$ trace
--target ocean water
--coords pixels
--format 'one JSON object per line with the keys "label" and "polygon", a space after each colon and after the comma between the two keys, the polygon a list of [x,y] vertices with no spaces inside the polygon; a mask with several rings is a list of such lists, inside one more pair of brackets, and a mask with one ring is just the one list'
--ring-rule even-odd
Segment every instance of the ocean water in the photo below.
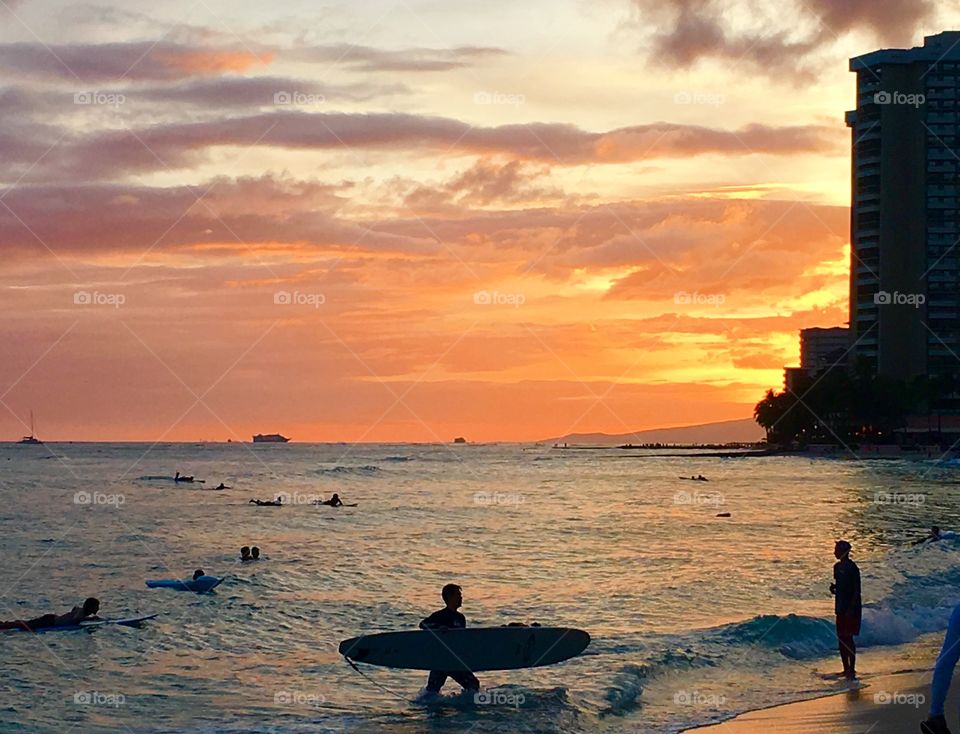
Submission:
{"label": "ocean water", "polygon": [[[471,732],[675,732],[760,707],[829,693],[844,685],[821,675],[837,669],[830,593],[833,540],[848,537],[863,574],[866,608],[858,668],[868,676],[905,667],[928,667],[950,610],[960,599],[960,541],[908,546],[930,524],[960,529],[960,468],[938,462],[816,460],[794,457],[758,458],[668,457],[629,451],[565,451],[531,446],[143,444],[50,444],[39,447],[0,444],[0,618],[24,618],[69,608],[90,594],[101,598],[103,616],[161,615],[137,630],[117,627],[39,635],[1,632],[0,732]],[[339,640],[367,632],[408,629],[440,606],[439,588],[450,581],[463,585],[468,625],[498,625],[513,621],[581,627],[594,637],[585,654],[557,666],[479,675],[499,703],[478,704],[449,683],[443,700],[427,704],[417,699],[426,674],[365,666],[361,677],[336,653]],[[215,593],[202,595],[144,587],[144,578],[182,578],[198,567],[229,578]],[[335,491],[359,507],[334,509],[306,504]],[[237,563],[240,545],[258,545],[266,559],[254,565]],[[290,506],[257,508],[247,500],[282,495]],[[207,479],[206,485],[174,485],[175,470]],[[678,480],[697,472],[711,478],[709,484]],[[233,489],[206,492],[222,480]]]}

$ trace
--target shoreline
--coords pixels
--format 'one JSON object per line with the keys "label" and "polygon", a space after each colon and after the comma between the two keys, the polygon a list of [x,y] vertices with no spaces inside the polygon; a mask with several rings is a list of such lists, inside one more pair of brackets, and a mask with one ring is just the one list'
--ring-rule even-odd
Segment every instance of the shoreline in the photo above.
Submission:
{"label": "shoreline", "polygon": [[[919,731],[919,724],[927,718],[931,672],[906,672],[879,675],[875,678],[867,677],[859,688],[844,690],[818,697],[746,712],[724,722],[691,728],[683,731],[699,734],[754,734],[759,731],[775,734],[857,734],[905,734]],[[960,701],[960,683],[951,687],[946,704],[948,724],[956,724],[955,717]]]}

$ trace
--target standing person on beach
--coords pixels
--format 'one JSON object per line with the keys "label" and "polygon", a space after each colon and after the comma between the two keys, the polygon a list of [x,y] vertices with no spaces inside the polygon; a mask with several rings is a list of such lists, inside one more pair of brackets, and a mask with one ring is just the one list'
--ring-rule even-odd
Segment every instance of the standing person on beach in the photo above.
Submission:
{"label": "standing person on beach", "polygon": [[929,718],[920,725],[921,734],[951,734],[947,726],[944,713],[946,697],[950,687],[955,667],[960,659],[960,604],[952,612],[943,644],[935,665],[931,686]]}
{"label": "standing person on beach", "polygon": [[835,545],[834,555],[839,560],[834,566],[834,583],[830,585],[830,592],[835,595],[836,628],[844,677],[849,680],[856,680],[856,646],[853,638],[860,633],[862,612],[861,581],[859,567],[848,557],[852,547],[850,543],[844,540],[838,540]]}

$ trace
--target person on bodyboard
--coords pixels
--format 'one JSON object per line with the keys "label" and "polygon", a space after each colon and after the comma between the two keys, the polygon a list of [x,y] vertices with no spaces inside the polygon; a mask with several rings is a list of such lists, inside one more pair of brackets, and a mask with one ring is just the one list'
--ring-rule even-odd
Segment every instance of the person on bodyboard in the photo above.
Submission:
{"label": "person on bodyboard", "polygon": [[[441,595],[446,606],[442,609],[435,612],[420,622],[419,627],[425,630],[445,628],[461,629],[466,627],[466,621],[464,615],[458,611],[463,602],[462,591],[461,587],[455,584],[447,584],[442,588]],[[463,687],[464,691],[480,691],[480,682],[470,671],[430,671],[425,691],[435,694],[440,692],[448,677],[452,678]]]}

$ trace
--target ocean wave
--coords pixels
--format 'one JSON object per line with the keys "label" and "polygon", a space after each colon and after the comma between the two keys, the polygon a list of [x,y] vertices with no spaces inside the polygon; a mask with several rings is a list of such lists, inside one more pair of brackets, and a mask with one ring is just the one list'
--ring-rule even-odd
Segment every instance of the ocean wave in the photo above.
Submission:
{"label": "ocean wave", "polygon": [[372,476],[382,472],[381,468],[375,465],[351,466],[337,465],[332,467],[323,467],[311,470],[310,473],[316,476],[341,475]]}

